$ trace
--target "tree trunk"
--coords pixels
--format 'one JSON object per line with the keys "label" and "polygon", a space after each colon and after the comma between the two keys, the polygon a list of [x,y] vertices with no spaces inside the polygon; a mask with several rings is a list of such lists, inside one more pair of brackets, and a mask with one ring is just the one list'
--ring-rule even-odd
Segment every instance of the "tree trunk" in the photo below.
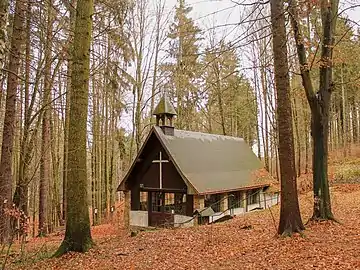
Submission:
{"label": "tree trunk", "polygon": [[66,100],[64,120],[64,136],[63,153],[64,151],[63,158],[63,177],[62,181],[63,185],[62,208],[62,220],[59,222],[63,225],[66,219],[66,192],[68,169],[68,142],[69,124],[69,120],[70,98],[71,82],[70,84],[71,74],[71,64],[69,59],[68,61],[68,66],[67,64],[68,69],[67,73],[68,77],[67,78],[68,82],[66,87],[66,91],[65,98]]}
{"label": "tree trunk", "polygon": [[[61,175],[61,168],[62,146],[61,142],[62,136],[62,124],[63,124],[62,120],[61,115],[54,112],[53,115],[51,123],[51,136],[53,139],[51,141],[53,166],[52,167],[53,174],[52,175],[54,180],[53,183],[53,205],[52,203],[53,209],[53,216],[52,229],[50,232],[55,228],[60,225],[60,222],[62,222],[61,201],[60,193]],[[59,94],[62,95],[62,84],[60,83],[58,87],[59,89]],[[57,72],[59,80],[61,78],[61,74]]]}
{"label": "tree trunk", "polygon": [[116,183],[117,183],[116,178],[116,163],[119,162],[116,158],[116,138],[117,116],[115,108],[116,93],[115,89],[112,89],[111,98],[111,115],[110,130],[109,134],[111,135],[111,139],[110,146],[111,147],[110,160],[109,184],[110,188],[110,203],[111,207],[114,207],[110,210],[112,210],[111,214],[113,215],[115,209],[115,205],[116,191],[117,187],[115,187]]}
{"label": "tree trunk", "polygon": [[292,126],[292,114],[290,94],[290,87],[288,61],[287,54],[285,21],[284,8],[284,2],[281,0],[271,0],[271,17],[273,40],[273,49],[274,53],[277,57],[274,58],[275,84],[277,92],[277,125],[279,140],[279,157],[281,181],[281,200],[280,221],[278,231],[279,235],[290,235],[295,232],[301,232],[304,228],[301,218],[299,207],[297,194],[296,175],[295,161],[294,142]]}
{"label": "tree trunk", "polygon": [[336,141],[336,145],[337,147],[341,147],[342,145],[342,133],[343,135],[342,128],[343,124],[342,123],[342,105],[341,101],[339,101],[335,99],[335,105],[337,118],[336,116],[336,137],[335,135]]}
{"label": "tree trunk", "polygon": [[309,65],[307,62],[306,52],[300,27],[296,0],[291,0],[289,4],[290,18],[294,34],[302,79],[303,84],[309,105],[311,109],[311,127],[313,142],[313,160],[314,212],[312,218],[314,220],[325,220],[334,219],[331,209],[330,197],[327,171],[328,161],[328,144],[329,122],[329,111],[332,88],[332,53],[334,41],[333,33],[335,28],[338,8],[338,0],[333,0],[329,3],[321,3],[321,15],[323,31],[321,54],[320,77],[319,91],[315,94],[310,75]]}
{"label": "tree trunk", "polygon": [[305,157],[305,164],[304,173],[307,174],[309,170],[309,131],[308,115],[307,111],[305,111],[304,106],[306,106],[306,101],[305,101],[302,99],[301,105],[303,106],[303,110],[304,128],[304,133]]}
{"label": "tree trunk", "polygon": [[351,114],[352,132],[352,143],[356,144],[358,140],[358,136],[357,129],[358,131],[357,120],[357,112],[355,96],[354,94],[351,98],[350,103],[351,101]]}
{"label": "tree trunk", "polygon": [[66,224],[65,238],[54,256],[59,256],[69,251],[85,252],[92,246],[93,242],[91,237],[88,201],[87,159],[86,142],[87,118],[88,105],[89,83],[90,48],[92,28],[93,0],[79,0],[77,4],[76,13],[74,44],[72,55],[73,62],[72,69],[70,105],[69,132],[68,172],[67,195]]}
{"label": "tree trunk", "polygon": [[328,172],[328,128],[328,119],[324,119],[320,114],[314,113],[312,116],[312,120],[311,129],[313,141],[313,171],[314,179],[317,180],[313,182],[314,200],[314,208],[313,219],[333,219],[333,215],[331,210],[330,197],[327,172]]}
{"label": "tree trunk", "polygon": [[[103,121],[104,125],[102,136],[104,136],[103,142],[103,178],[104,188],[103,193],[104,197],[103,202],[104,203],[103,208],[104,216],[107,218],[109,214],[110,210],[109,199],[109,180],[108,161],[109,155],[108,151],[109,145],[108,147],[109,133],[109,97],[110,93],[108,87],[106,91],[104,91],[105,97],[103,97],[104,110],[103,111],[105,114],[105,121]],[[110,52],[110,48],[111,44],[108,38],[107,50],[107,54],[106,58],[109,59]],[[107,84],[108,85],[107,81],[108,81],[107,75],[105,75],[104,78],[105,84],[105,88]],[[109,66],[108,68],[109,63],[107,63],[107,74],[109,74]]]}
{"label": "tree trunk", "polygon": [[264,112],[262,116],[264,120],[263,121],[262,136],[263,140],[264,156],[264,160],[265,168],[267,171],[271,171],[269,163],[272,161],[270,161],[269,152],[270,152],[269,147],[269,134],[270,132],[268,126],[268,99],[267,82],[265,70],[266,61],[261,63],[261,69],[260,67],[261,77],[262,92],[263,96],[264,104],[263,103]]}
{"label": "tree trunk", "polygon": [[[258,117],[262,115],[261,102],[261,95],[258,84],[258,77],[256,69],[254,69],[253,72],[254,87],[255,93],[255,99],[257,116],[256,131],[257,155],[260,160],[262,160],[261,154],[260,137],[260,130],[261,126],[260,124],[261,118]],[[256,56],[255,53],[254,44],[253,47],[253,54],[254,60]],[[256,61],[253,61],[253,66],[256,66]]]}
{"label": "tree trunk", "polygon": [[134,124],[135,130],[136,154],[134,155],[136,156],[140,150],[141,146],[142,123],[142,112],[141,108],[142,106],[143,92],[143,88],[142,67],[142,45],[140,45],[140,47],[136,57],[137,57],[136,78],[136,82],[134,88],[134,95],[136,95],[136,99],[135,114]]}
{"label": "tree trunk", "polygon": [[16,2],[12,36],[11,41],[11,48],[9,60],[9,68],[7,84],[7,90],[3,131],[1,155],[0,170],[0,200],[1,204],[0,209],[0,242],[10,240],[10,218],[4,213],[4,208],[8,207],[12,207],[12,185],[13,179],[12,175],[13,155],[13,149],[16,108],[16,96],[18,84],[18,72],[20,64],[20,51],[23,43],[24,29],[24,22],[26,6],[23,0],[17,0]]}
{"label": "tree trunk", "polygon": [[296,97],[293,98],[294,111],[293,109],[294,115],[294,125],[296,137],[296,142],[297,148],[296,146],[297,154],[297,159],[296,166],[297,176],[300,177],[301,173],[301,142],[299,130],[299,119],[297,111],[298,110],[297,105]]}
{"label": "tree trunk", "polygon": [[[160,48],[161,44],[160,43],[160,38],[161,16],[164,6],[162,5],[162,1],[158,1],[158,3],[156,7],[156,32],[154,50],[155,50],[154,61],[154,66],[152,82],[151,93],[151,97],[150,114],[152,114],[154,110],[155,97],[157,86],[157,78],[158,64]],[[151,118],[150,116],[150,124],[151,122],[152,116]]]}
{"label": "tree trunk", "polygon": [[[71,58],[73,46],[73,39],[71,34],[69,34],[68,41],[68,50],[67,73],[66,92],[65,96],[66,102],[65,108],[64,135],[64,142],[63,149],[64,153],[63,160],[63,185],[62,208],[62,219],[60,222],[62,225],[65,221],[66,217],[66,194],[68,163],[68,144],[69,122],[70,99],[71,87],[71,82],[72,60]],[[70,5],[68,6],[70,21],[70,28],[73,32],[74,27],[75,11],[74,6]],[[77,0],[73,1],[73,5],[76,6],[76,1]]]}
{"label": "tree trunk", "polygon": [[[31,15],[31,4],[29,1],[27,5],[26,18],[26,37],[25,60],[25,71],[24,94],[24,122],[22,138],[20,144],[20,150],[19,169],[17,183],[14,194],[13,198],[14,204],[26,214],[24,215],[28,215],[28,183],[27,170],[30,163],[32,157],[34,138],[30,136],[30,118],[32,107],[29,103],[30,69],[30,47],[31,29],[30,31]],[[36,95],[34,92],[33,99]]]}
{"label": "tree trunk", "polygon": [[344,67],[343,63],[340,68],[341,80],[341,92],[342,112],[342,135],[343,145],[342,143],[343,149],[343,154],[345,158],[347,156],[348,144],[348,120],[348,113],[346,101],[347,101],[347,97],[345,91],[343,75],[343,65]]}
{"label": "tree trunk", "polygon": [[48,208],[49,203],[48,196],[51,172],[50,171],[51,154],[50,133],[50,120],[51,86],[51,67],[52,21],[52,0],[47,5],[47,23],[45,51],[44,83],[43,94],[43,106],[42,129],[42,142],[41,149],[40,172],[39,202],[39,236],[45,236],[48,231],[48,212],[50,208]]}
{"label": "tree trunk", "polygon": [[213,64],[214,73],[216,77],[215,78],[216,82],[215,83],[216,90],[216,94],[218,101],[219,110],[220,118],[220,123],[222,131],[222,135],[227,135],[226,129],[225,116],[223,105],[222,96],[221,81],[221,77],[219,67],[217,62],[216,60]]}
{"label": "tree trunk", "polygon": [[331,1],[330,6],[326,6],[324,2],[321,8],[323,32],[323,39],[321,57],[320,74],[319,92],[316,98],[312,102],[313,106],[312,110],[313,152],[314,190],[314,211],[312,219],[319,220],[326,219],[334,219],[331,208],[330,194],[328,180],[328,145],[329,123],[329,111],[332,88],[332,54],[334,41],[333,32],[335,31],[336,19],[338,7],[338,0]]}

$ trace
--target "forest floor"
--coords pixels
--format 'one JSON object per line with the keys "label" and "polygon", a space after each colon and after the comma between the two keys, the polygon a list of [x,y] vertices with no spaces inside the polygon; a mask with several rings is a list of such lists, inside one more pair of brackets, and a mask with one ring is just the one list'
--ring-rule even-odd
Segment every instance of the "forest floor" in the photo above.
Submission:
{"label": "forest floor", "polygon": [[[191,228],[161,229],[140,232],[132,238],[130,232],[121,228],[118,222],[92,227],[92,236],[96,244],[94,248],[84,254],[73,253],[67,254],[60,258],[50,258],[63,239],[65,232],[61,231],[44,238],[35,238],[26,243],[23,255],[20,255],[20,244],[14,244],[11,248],[10,256],[6,269],[135,269],[143,270],[148,269],[158,270],[163,269],[307,269],[313,268],[322,269],[360,269],[360,158],[360,148],[356,148],[352,153],[351,157],[344,159],[341,151],[333,152],[330,156],[329,176],[330,176],[333,213],[340,223],[328,222],[313,223],[309,221],[303,235],[296,234],[292,237],[283,238],[276,235],[276,231],[279,218],[279,206],[274,206],[269,210],[257,211],[236,217],[231,220],[217,224],[199,226]],[[302,219],[305,224],[311,216],[313,200],[311,189],[311,174],[305,174],[298,179],[299,197]],[[0,256],[0,263],[4,257]]]}
{"label": "forest floor", "polygon": [[[134,237],[124,230],[110,224],[93,227],[92,234],[97,245],[87,253],[83,254],[70,253],[60,258],[49,258],[59,245],[63,236],[63,232],[46,238],[34,239],[27,243],[23,261],[19,262],[18,247],[14,247],[10,263],[6,269],[142,269],[308,269],[312,268],[325,269],[360,269],[360,184],[342,184],[331,187],[333,211],[336,217],[341,223],[328,222],[314,223],[308,223],[303,235],[296,234],[292,237],[283,238],[276,236],[276,229],[279,217],[279,206],[273,207],[269,210],[259,211],[236,217],[232,220],[217,224],[200,226],[192,228],[162,229],[141,232]],[[303,222],[308,220],[312,212],[312,195],[310,191],[299,197]]]}

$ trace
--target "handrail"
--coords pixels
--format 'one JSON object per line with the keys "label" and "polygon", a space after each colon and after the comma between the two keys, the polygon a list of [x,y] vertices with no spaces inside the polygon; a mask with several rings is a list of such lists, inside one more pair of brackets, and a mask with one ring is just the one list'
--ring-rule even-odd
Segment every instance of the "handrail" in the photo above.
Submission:
{"label": "handrail", "polygon": [[[224,200],[230,197],[234,197],[234,195],[233,194],[229,194],[229,195],[223,198],[207,207],[206,207],[201,211],[197,213],[191,218],[185,221],[181,222],[176,222],[166,223],[169,224],[178,225],[182,225],[190,222],[196,218],[198,218],[200,214],[201,213],[207,209],[215,204],[219,203]],[[230,207],[228,205],[228,208],[221,212],[218,212],[211,216],[219,216],[232,209],[234,209],[234,206],[239,203],[246,201],[253,196],[254,196],[260,193],[260,190],[258,190],[258,191],[252,194],[247,196],[244,198],[232,203]],[[274,199],[269,199],[261,200],[261,198],[259,203],[273,200]]]}
{"label": "handrail", "polygon": [[244,198],[246,199],[240,199],[240,200],[236,202],[231,205],[233,207],[229,207],[228,205],[228,208],[221,212],[216,213],[212,216],[217,216],[221,215],[227,211],[231,209],[235,209],[234,208],[233,206],[238,203],[240,202],[240,203],[245,201],[252,196],[253,196],[260,193],[260,190],[256,192],[255,193],[250,195],[246,197]]}
{"label": "handrail", "polygon": [[[223,197],[223,198],[207,207],[206,207],[202,210],[194,215],[193,216],[192,218],[182,222],[176,222],[166,223],[166,225],[171,225],[169,224],[176,225],[182,225],[190,222],[196,218],[198,218],[201,213],[210,207],[211,207],[216,204],[219,203],[224,200],[229,198],[230,197],[234,197],[234,195],[232,194],[227,195],[229,196]],[[221,212],[218,212],[211,216],[218,216],[223,214],[229,210],[232,209],[234,209],[234,206],[240,202],[240,203],[246,201],[253,196],[254,196],[260,193],[260,190],[258,190],[258,191],[246,197],[235,202],[229,207]],[[260,201],[261,202],[271,201],[273,199],[266,199],[261,201],[261,198]]]}
{"label": "handrail", "polygon": [[229,198],[230,197],[235,197],[233,196],[235,195],[231,194],[227,196],[222,198],[218,201],[211,204],[210,206],[206,207],[200,211],[198,212],[189,219],[185,221],[181,222],[172,222],[166,223],[163,225],[182,225],[190,222],[196,218],[198,218],[200,214],[209,208],[218,203],[219,203],[224,200]]}

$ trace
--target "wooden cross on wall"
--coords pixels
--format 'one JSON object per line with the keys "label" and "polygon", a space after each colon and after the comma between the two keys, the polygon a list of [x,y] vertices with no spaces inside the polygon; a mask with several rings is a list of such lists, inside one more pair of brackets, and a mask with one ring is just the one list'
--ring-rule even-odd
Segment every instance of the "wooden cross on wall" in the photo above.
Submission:
{"label": "wooden cross on wall", "polygon": [[159,160],[154,160],[151,162],[155,163],[159,163],[159,186],[161,190],[162,188],[162,163],[166,163],[170,161],[168,160],[163,160],[162,157],[162,153],[160,150],[159,156]]}

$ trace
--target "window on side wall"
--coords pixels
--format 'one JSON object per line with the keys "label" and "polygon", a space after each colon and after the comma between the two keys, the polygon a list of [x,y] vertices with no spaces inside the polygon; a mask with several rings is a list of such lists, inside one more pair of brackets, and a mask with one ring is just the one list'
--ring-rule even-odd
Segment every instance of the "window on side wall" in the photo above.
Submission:
{"label": "window on side wall", "polygon": [[260,191],[259,189],[256,189],[249,191],[248,195],[247,202],[249,205],[254,204],[258,204],[260,201]]}
{"label": "window on side wall", "polygon": [[141,191],[140,194],[140,209],[141,211],[145,211],[149,210],[146,208],[148,208],[147,205],[148,196],[147,192],[145,192]]}

